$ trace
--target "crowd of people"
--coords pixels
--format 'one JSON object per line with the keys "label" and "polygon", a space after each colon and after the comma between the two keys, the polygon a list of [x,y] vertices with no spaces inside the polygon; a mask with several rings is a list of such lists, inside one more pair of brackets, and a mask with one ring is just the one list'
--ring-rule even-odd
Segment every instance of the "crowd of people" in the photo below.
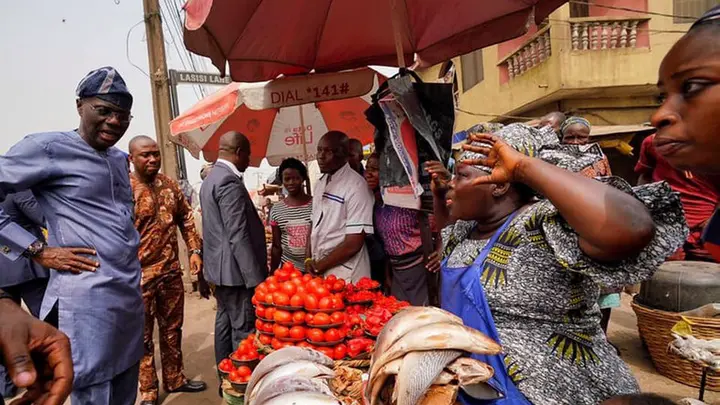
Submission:
{"label": "crowd of people", "polygon": [[[228,132],[220,138],[218,160],[205,177],[200,192],[202,232],[197,229],[193,210],[178,183],[160,173],[160,155],[156,141],[140,135],[130,142],[129,158],[115,146],[129,128],[133,98],[120,74],[109,66],[91,72],[78,84],[76,104],[81,123],[76,130],[30,134],[0,157],[0,281],[0,350],[12,385],[27,389],[19,403],[62,404],[69,395],[73,405],[134,404],[139,385],[142,405],[156,404],[159,386],[152,337],[155,320],[159,327],[163,388],[168,392],[195,392],[207,389],[206,382],[189,380],[182,371],[182,333],[184,298],[176,228],[188,244],[191,271],[198,276],[202,296],[216,298],[215,349],[217,363],[253,331],[254,317],[251,302],[254,287],[284,260],[313,275],[333,275],[351,282],[374,274],[395,295],[416,305],[429,304],[428,277],[440,271],[439,304],[503,345],[504,354],[493,360],[498,382],[495,404],[597,404],[668,403],[660,398],[634,396],[639,386],[602,331],[609,315],[600,311],[618,305],[617,289],[648,279],[665,259],[720,260],[720,219],[716,211],[720,152],[720,5],[698,20],[665,57],[658,72],[663,103],[651,118],[658,133],[644,142],[636,170],[645,184],[634,188],[612,174],[599,146],[590,143],[590,124],[584,119],[553,113],[533,123],[499,126],[491,133],[472,133],[451,174],[440,161],[425,166],[432,176],[433,214],[428,224],[418,212],[384,205],[379,192],[378,155],[372,155],[362,167],[362,148],[341,132],[330,131],[319,141],[317,157],[322,174],[311,195],[306,194],[307,168],[293,158],[282,163],[280,173],[288,196],[268,213],[273,233],[269,267],[263,223],[242,180],[252,145],[242,133]],[[433,232],[429,242],[419,231],[425,225]],[[430,242],[437,252],[428,256],[421,248]],[[14,395],[7,383],[2,394]],[[29,314],[17,304],[25,301]]]}

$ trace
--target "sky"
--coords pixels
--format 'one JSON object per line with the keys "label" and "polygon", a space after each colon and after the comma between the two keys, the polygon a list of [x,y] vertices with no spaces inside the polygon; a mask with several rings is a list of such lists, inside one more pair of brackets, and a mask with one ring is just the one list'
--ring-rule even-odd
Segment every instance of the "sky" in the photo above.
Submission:
{"label": "sky", "polygon": [[[29,133],[70,130],[77,128],[79,120],[75,106],[75,89],[78,83],[88,72],[103,66],[114,66],[122,75],[134,97],[133,118],[129,129],[117,146],[125,151],[130,139],[136,135],[144,134],[155,138],[150,82],[147,76],[129,62],[127,57],[144,71],[148,72],[148,58],[144,24],[137,25],[127,37],[129,30],[143,19],[142,0],[29,0],[9,2],[0,14],[0,52],[1,57],[0,70],[4,97],[0,99],[0,154],[6,153],[9,148]],[[248,169],[246,180],[247,188],[253,188],[273,170],[266,163],[260,170]],[[199,100],[191,86],[181,86],[178,97],[181,112]],[[193,183],[199,182],[199,172],[203,163],[186,153],[189,180]],[[169,68],[185,70],[167,35],[166,44]],[[208,72],[219,73],[208,62]]]}
{"label": "sky", "polygon": [[[155,138],[155,131],[148,67],[148,59],[144,24],[139,24],[143,18],[142,0],[29,0],[9,2],[0,14],[0,53],[3,62],[0,66],[4,97],[0,98],[0,155],[29,133],[71,130],[77,128],[79,120],[75,106],[75,89],[78,82],[89,72],[102,66],[113,66],[122,75],[134,97],[133,119],[127,133],[116,146],[127,151],[128,140],[137,135],[147,135]],[[274,170],[265,162],[259,169],[249,168],[246,174],[247,188],[253,189]],[[199,100],[192,87],[185,85],[179,88],[180,112],[184,111]],[[185,70],[173,45],[166,27],[166,51],[169,69]],[[204,162],[196,160],[186,152],[188,178],[193,184],[199,181],[199,172]],[[168,3],[182,4],[182,0],[160,0],[161,7],[166,7]],[[207,60],[206,67],[208,72],[219,73]],[[209,92],[215,91],[219,87],[206,87]],[[386,70],[387,74],[394,74],[393,70]],[[179,43],[180,50],[185,48]]]}

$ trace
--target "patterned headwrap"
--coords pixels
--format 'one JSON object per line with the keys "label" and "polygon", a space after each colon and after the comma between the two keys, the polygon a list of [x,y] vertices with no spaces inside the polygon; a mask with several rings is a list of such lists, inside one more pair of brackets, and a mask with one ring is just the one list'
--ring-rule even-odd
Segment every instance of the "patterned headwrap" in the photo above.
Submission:
{"label": "patterned headwrap", "polygon": [[78,85],[76,91],[76,96],[80,99],[94,97],[104,100],[118,107],[128,111],[132,108],[133,98],[120,74],[112,67],[107,66],[92,71],[83,78]]}
{"label": "patterned headwrap", "polygon": [[[598,144],[584,145],[567,145],[561,144],[552,127],[536,128],[521,123],[508,125],[497,130],[494,134],[516,150],[528,156],[537,158],[570,171],[579,172],[589,166],[603,159],[604,155]],[[465,150],[460,156],[459,161],[481,159],[485,158],[485,155]],[[476,167],[487,172],[492,171],[488,166],[477,165]],[[472,145],[479,146],[487,145],[473,141]]]}
{"label": "patterned headwrap", "polygon": [[585,119],[581,117],[574,116],[566,119],[562,124],[560,132],[564,135],[567,129],[571,126],[577,124],[583,125],[589,129],[591,129],[591,125],[588,120]]}
{"label": "patterned headwrap", "polygon": [[690,31],[700,26],[708,24],[713,24],[720,25],[720,5],[717,5],[709,10],[699,19],[691,26]]}

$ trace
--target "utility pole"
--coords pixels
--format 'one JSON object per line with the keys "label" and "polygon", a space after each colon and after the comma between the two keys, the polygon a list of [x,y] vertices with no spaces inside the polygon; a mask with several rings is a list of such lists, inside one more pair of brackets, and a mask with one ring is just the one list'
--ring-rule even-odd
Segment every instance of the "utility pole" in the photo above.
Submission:
{"label": "utility pole", "polygon": [[[179,179],[177,146],[170,141],[170,123],[172,116],[169,82],[160,6],[158,0],[143,0],[145,20],[151,86],[156,134],[156,138],[161,154],[161,168],[163,173],[177,181]],[[184,280],[187,290],[191,283],[189,267],[188,251],[183,239],[178,233],[178,253],[181,265],[184,270]]]}
{"label": "utility pole", "polygon": [[169,140],[170,134],[169,123],[172,119],[169,83],[161,16],[161,12],[158,0],[143,0],[150,73],[151,86],[154,110],[154,117],[157,143],[160,149],[162,161],[162,171],[167,175],[175,180],[179,180],[177,152],[177,146]]}

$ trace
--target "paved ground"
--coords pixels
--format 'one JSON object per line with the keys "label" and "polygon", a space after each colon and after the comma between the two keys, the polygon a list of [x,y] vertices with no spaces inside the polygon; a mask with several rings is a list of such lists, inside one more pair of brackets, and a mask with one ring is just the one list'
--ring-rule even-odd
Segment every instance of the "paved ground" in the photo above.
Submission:
{"label": "paved ground", "polygon": [[[199,299],[197,295],[187,296],[183,346],[185,357],[185,367],[187,376],[194,379],[202,379],[209,383],[210,390],[199,394],[173,394],[167,395],[161,392],[161,405],[219,405],[224,402],[217,396],[216,381],[214,371],[213,333],[214,321],[214,310],[211,302]],[[642,346],[637,333],[636,318],[629,305],[630,297],[624,294],[623,307],[613,312],[610,329],[610,340],[621,349],[623,359],[630,365],[644,392],[656,393],[675,400],[685,397],[697,398],[697,389],[685,386],[658,375],[655,371],[647,352]],[[709,392],[706,396],[706,402],[710,404],[720,404],[720,393]]]}

